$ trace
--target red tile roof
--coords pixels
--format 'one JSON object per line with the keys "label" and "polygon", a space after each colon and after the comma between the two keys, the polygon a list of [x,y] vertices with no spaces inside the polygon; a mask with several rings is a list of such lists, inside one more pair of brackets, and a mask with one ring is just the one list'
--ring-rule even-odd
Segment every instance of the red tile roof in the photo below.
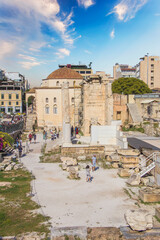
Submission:
{"label": "red tile roof", "polygon": [[83,76],[79,74],[79,73],[74,70],[69,68],[64,67],[59,69],[58,69],[51,73],[47,78],[48,79],[83,79]]}

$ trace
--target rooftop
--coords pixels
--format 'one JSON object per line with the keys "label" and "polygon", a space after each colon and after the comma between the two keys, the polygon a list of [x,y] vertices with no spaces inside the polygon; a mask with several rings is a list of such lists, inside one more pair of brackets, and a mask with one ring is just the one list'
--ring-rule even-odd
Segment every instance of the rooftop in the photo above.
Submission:
{"label": "rooftop", "polygon": [[83,79],[83,76],[79,74],[79,73],[74,70],[70,68],[62,67],[64,68],[60,68],[51,73],[47,78],[48,79]]}

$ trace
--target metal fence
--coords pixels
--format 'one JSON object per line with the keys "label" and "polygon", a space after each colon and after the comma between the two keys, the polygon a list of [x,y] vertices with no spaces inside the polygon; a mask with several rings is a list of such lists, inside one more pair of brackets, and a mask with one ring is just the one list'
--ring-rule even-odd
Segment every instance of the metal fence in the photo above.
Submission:
{"label": "metal fence", "polygon": [[17,123],[13,123],[9,125],[1,125],[0,123],[0,130],[1,132],[5,132],[9,134],[11,134],[17,131],[19,131],[23,130],[24,125],[24,121],[22,120]]}

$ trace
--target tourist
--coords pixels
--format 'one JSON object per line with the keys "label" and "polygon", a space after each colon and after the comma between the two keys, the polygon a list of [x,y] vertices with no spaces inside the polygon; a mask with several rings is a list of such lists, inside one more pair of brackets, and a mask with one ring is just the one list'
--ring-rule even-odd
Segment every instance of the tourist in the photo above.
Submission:
{"label": "tourist", "polygon": [[45,140],[47,140],[47,131],[45,131]]}
{"label": "tourist", "polygon": [[71,130],[71,138],[73,135],[74,129],[72,125]]}
{"label": "tourist", "polygon": [[57,134],[57,138],[59,138],[59,136],[60,130],[58,128]]}
{"label": "tourist", "polygon": [[45,140],[45,129],[43,132],[43,140]]}
{"label": "tourist", "polygon": [[22,145],[19,145],[18,149],[19,153],[19,158],[23,157],[22,156]]}
{"label": "tourist", "polygon": [[52,131],[51,136],[51,140],[54,140],[54,135]]}
{"label": "tourist", "polygon": [[33,137],[31,132],[29,135],[29,141],[31,145],[32,137]]}
{"label": "tourist", "polygon": [[20,137],[19,143],[22,147],[22,139]]}
{"label": "tourist", "polygon": [[79,132],[79,130],[77,126],[76,129],[76,136]]}
{"label": "tourist", "polygon": [[96,155],[93,155],[92,160],[92,171],[95,171],[96,169],[96,162],[97,158],[96,160]]}
{"label": "tourist", "polygon": [[36,136],[35,132],[33,136],[34,138],[34,145],[36,142]]}
{"label": "tourist", "polygon": [[19,144],[19,140],[17,136],[16,141],[16,148],[18,148]]}
{"label": "tourist", "polygon": [[91,182],[90,168],[90,166],[88,164],[86,167],[86,182]]}

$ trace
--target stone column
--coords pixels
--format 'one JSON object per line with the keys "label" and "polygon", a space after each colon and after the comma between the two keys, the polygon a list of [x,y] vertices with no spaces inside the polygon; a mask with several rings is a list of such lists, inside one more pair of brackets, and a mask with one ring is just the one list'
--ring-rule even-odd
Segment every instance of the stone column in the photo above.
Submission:
{"label": "stone column", "polygon": [[106,111],[105,116],[106,114],[105,119],[106,125],[111,125],[111,121],[113,120],[113,97],[112,92],[111,83],[107,82],[109,83],[106,83],[106,95],[105,102],[106,108],[105,106]]}
{"label": "stone column", "polygon": [[65,81],[62,85],[62,111],[63,127],[63,145],[66,144],[70,144],[71,142],[71,133],[70,116],[70,110],[69,93],[69,84],[66,82]]}

